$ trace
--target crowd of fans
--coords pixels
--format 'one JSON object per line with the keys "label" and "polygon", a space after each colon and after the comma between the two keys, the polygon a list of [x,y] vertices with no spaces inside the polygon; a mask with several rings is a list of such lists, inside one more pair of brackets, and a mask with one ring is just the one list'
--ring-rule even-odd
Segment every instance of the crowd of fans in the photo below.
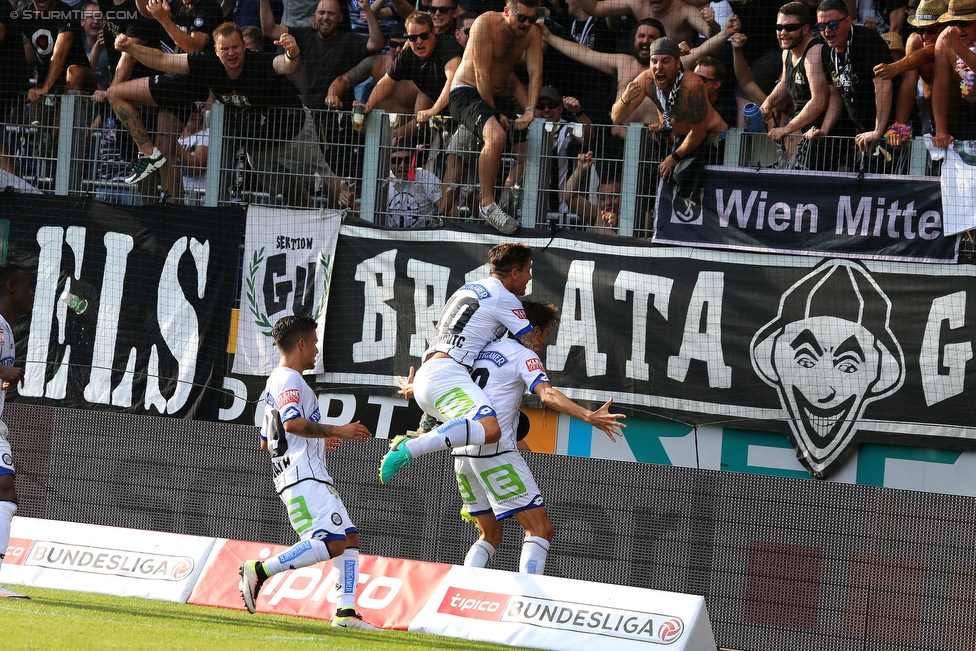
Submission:
{"label": "crowd of fans", "polygon": [[[75,93],[94,99],[91,127],[111,136],[92,157],[108,165],[97,173],[171,202],[190,201],[202,192],[209,139],[206,108],[215,100],[225,105],[230,167],[238,170],[227,191],[232,198],[257,189],[294,206],[310,206],[315,195],[338,207],[354,203],[364,144],[359,118],[379,109],[398,115],[391,141],[386,224],[403,228],[439,222],[438,218],[480,217],[505,234],[517,229],[527,130],[533,119],[547,122],[546,211],[577,215],[582,225],[614,233],[621,189],[618,173],[627,123],[647,124],[649,136],[667,143],[655,165],[662,179],[686,189],[700,182],[703,163],[729,126],[764,132],[781,148],[783,167],[845,171],[888,171],[912,137],[929,133],[934,148],[976,138],[976,0],[862,0],[800,0],[781,5],[765,0],[541,0],[380,0],[361,6],[359,0],[97,0],[71,6],[60,0],[35,0],[0,11],[0,123],[58,125],[56,95]],[[9,138],[0,142],[0,173],[20,174]],[[849,146],[818,152],[826,136],[845,136]]]}

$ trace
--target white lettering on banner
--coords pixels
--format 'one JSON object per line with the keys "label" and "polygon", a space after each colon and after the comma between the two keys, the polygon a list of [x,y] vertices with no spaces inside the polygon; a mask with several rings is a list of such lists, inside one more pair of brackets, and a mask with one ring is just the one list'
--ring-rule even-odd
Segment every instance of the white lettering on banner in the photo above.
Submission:
{"label": "white lettering on banner", "polygon": [[919,361],[923,390],[927,406],[931,406],[964,392],[967,362],[974,357],[972,342],[963,342],[942,344],[943,339],[942,334],[944,326],[952,330],[958,330],[966,326],[966,294],[961,292],[937,298],[932,302],[919,356]]}
{"label": "white lettering on banner", "polygon": [[[261,589],[261,594],[268,597],[268,605],[273,607],[283,601],[289,600],[306,601],[313,603],[325,600],[329,603],[336,603],[338,594],[335,588],[339,575],[337,568],[331,567],[328,573],[324,573],[318,565],[292,570],[275,576]],[[365,585],[356,605],[361,608],[379,610],[386,607],[396,598],[402,587],[402,581],[396,577],[376,576],[360,572],[358,584]]]}
{"label": "white lettering on banner", "polygon": [[[40,247],[39,251],[34,305],[31,316],[31,326],[32,336],[29,337],[24,376],[24,386],[20,388],[20,395],[32,397],[43,397],[48,389],[45,385],[45,378],[54,312],[57,301],[57,290],[61,265],[64,230],[58,227],[43,227],[37,230],[37,241]],[[66,349],[65,353],[56,370],[55,377],[67,374],[70,360],[70,349]],[[80,252],[75,247],[76,241],[72,240],[68,242],[76,259],[83,256],[83,236]],[[62,338],[59,343],[63,343],[63,321],[66,316],[66,310],[59,310],[59,316],[63,316],[59,322],[59,334]],[[64,399],[64,393],[55,390],[51,398]]]}
{"label": "white lettering on banner", "polygon": [[[83,392],[85,399],[95,404],[111,404],[111,386],[118,332],[118,326],[125,275],[127,267],[127,258],[133,247],[133,239],[127,235],[116,233],[106,233],[103,239],[106,249],[106,258],[99,301],[99,307],[93,351],[92,368],[88,383]],[[131,384],[133,377],[127,374],[122,380],[123,384],[130,383],[129,395],[131,396]],[[129,408],[131,403],[116,405]]]}
{"label": "white lettering on banner", "polygon": [[359,363],[379,360],[392,357],[396,349],[397,315],[395,309],[388,304],[394,299],[394,283],[396,275],[394,266],[397,250],[392,249],[360,263],[356,269],[355,280],[363,283],[364,309],[361,341],[353,344],[353,361]]}
{"label": "white lettering on banner", "polygon": [[[752,217],[757,198],[760,199],[755,216],[755,230],[763,230],[767,218],[766,207],[767,192],[751,191],[744,207],[742,201],[742,191],[737,189],[731,191],[728,202],[725,201],[724,189],[720,188],[716,190],[716,204],[720,227],[727,228],[734,209],[736,216],[736,225],[743,230],[747,228]],[[792,221],[794,232],[801,232],[805,215],[809,214],[809,233],[816,233],[818,226],[818,208],[816,204],[797,204],[795,211],[791,214],[790,205],[783,202],[778,202],[771,205],[768,217],[769,227],[775,231],[780,232],[788,229]]]}
{"label": "white lettering on banner", "polygon": [[564,290],[562,308],[562,315],[556,344],[547,346],[547,365],[554,371],[563,371],[571,349],[575,346],[583,347],[587,377],[606,376],[607,362],[607,354],[598,352],[598,340],[596,324],[596,313],[593,287],[594,261],[574,261],[570,265]]}
{"label": "white lettering on banner", "polygon": [[622,270],[614,281],[614,299],[621,301],[626,300],[628,292],[633,294],[631,354],[625,365],[625,376],[637,380],[650,380],[649,366],[646,361],[648,296],[653,296],[653,307],[667,322],[668,318],[668,307],[674,280],[669,278]]}
{"label": "white lettering on banner", "polygon": [[230,393],[233,397],[233,402],[227,409],[221,408],[218,413],[218,419],[222,421],[232,421],[238,418],[243,412],[247,404],[247,388],[243,381],[237,378],[224,376],[223,387],[225,394]]}
{"label": "white lettering on banner", "polygon": [[[917,231],[914,227],[915,219],[918,214],[914,208],[915,202],[910,201],[904,209],[900,209],[898,199],[885,210],[886,198],[878,197],[875,202],[874,197],[866,196],[860,198],[855,212],[852,207],[852,197],[843,194],[838,201],[835,234],[841,234],[866,236],[870,233],[875,237],[886,235],[890,238],[911,240],[917,237],[926,240],[933,240],[942,235],[942,215],[937,211],[931,210],[924,213],[919,217]],[[900,223],[903,232],[898,232]]]}
{"label": "white lettering on banner", "polygon": [[691,361],[695,359],[703,361],[706,365],[709,384],[710,388],[730,388],[732,381],[732,367],[725,364],[722,346],[721,317],[723,310],[724,274],[720,272],[700,272],[689,305],[679,354],[668,358],[668,377],[681,382],[685,380]]}
{"label": "white lettering on banner", "polygon": [[[379,576],[369,581],[357,600],[357,605],[365,609],[381,610],[389,606],[402,588],[402,581],[395,577]],[[361,574],[361,582],[363,582]],[[385,590],[385,594],[381,591]]]}
{"label": "white lettering on banner", "polygon": [[[348,394],[321,393],[318,397],[321,418],[320,423],[326,425],[344,425],[350,423],[355,416],[356,408],[356,395]],[[331,409],[331,405],[334,400],[340,401],[341,407],[340,415],[333,417],[329,416]]]}
{"label": "white lettering on banner", "polygon": [[526,624],[540,627],[586,634],[592,634],[657,644],[670,644],[678,640],[685,631],[685,624],[678,617],[561,601],[525,596],[511,596],[499,621]]}
{"label": "white lettering on banner", "polygon": [[131,578],[166,581],[182,581],[190,575],[196,565],[192,557],[128,551],[82,545],[76,545],[45,541],[36,541],[23,565]]}
{"label": "white lettering on banner", "polygon": [[398,408],[408,408],[409,404],[401,397],[393,397],[369,396],[367,402],[370,404],[379,405],[380,407],[376,428],[374,433],[374,437],[380,439],[386,439],[391,438],[390,431],[394,410]]}
{"label": "white lettering on banner", "polygon": [[448,283],[451,268],[410,259],[407,265],[407,276],[414,280],[414,300],[415,332],[411,336],[409,354],[413,357],[420,357],[427,348],[427,336],[432,333],[446,301]]}

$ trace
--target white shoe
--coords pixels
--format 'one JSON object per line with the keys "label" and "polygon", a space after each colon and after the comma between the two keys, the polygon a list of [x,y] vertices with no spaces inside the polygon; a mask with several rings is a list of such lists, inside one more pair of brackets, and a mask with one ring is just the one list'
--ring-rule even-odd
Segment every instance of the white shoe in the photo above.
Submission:
{"label": "white shoe", "polygon": [[332,627],[336,627],[353,628],[363,630],[371,630],[376,631],[381,629],[365,621],[360,614],[354,613],[353,615],[341,617],[339,616],[335,616],[332,621]]}
{"label": "white shoe", "polygon": [[482,209],[481,215],[483,219],[501,233],[507,235],[511,235],[517,232],[520,226],[519,222],[503,211],[498,205],[493,203],[486,212]]}
{"label": "white shoe", "polygon": [[140,154],[134,166],[131,174],[123,180],[125,183],[131,185],[135,184],[141,181],[157,170],[164,166],[167,160],[159,149],[154,147],[153,151],[150,156],[144,156]]}
{"label": "white shoe", "polygon": [[258,561],[245,561],[240,568],[239,572],[241,576],[239,587],[245,605],[249,613],[254,614],[256,611],[256,601],[260,588],[264,581],[258,579],[256,567]]}
{"label": "white shoe", "polygon": [[0,585],[0,598],[25,599],[29,599],[28,595],[21,594]]}

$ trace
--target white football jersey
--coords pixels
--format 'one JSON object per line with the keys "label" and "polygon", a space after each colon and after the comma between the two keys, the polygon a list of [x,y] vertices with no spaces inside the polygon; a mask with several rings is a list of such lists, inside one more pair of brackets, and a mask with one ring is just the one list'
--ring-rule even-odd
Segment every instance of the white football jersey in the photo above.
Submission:
{"label": "white football jersey", "polygon": [[[12,367],[15,362],[15,349],[12,329],[5,319],[0,314],[0,365]],[[2,417],[5,399],[5,391],[0,390],[0,417]]]}
{"label": "white football jersey", "polygon": [[470,368],[477,356],[487,344],[505,337],[509,331],[517,337],[532,330],[519,299],[496,278],[490,277],[478,281],[465,284],[452,295],[441,312],[434,335],[423,358],[434,352],[445,352],[458,362]]}
{"label": "white football jersey", "polygon": [[454,453],[459,456],[492,456],[500,452],[517,449],[517,431],[519,419],[519,409],[523,394],[530,393],[540,383],[550,381],[538,355],[514,339],[506,338],[488,346],[477,357],[471,375],[475,383],[482,388],[496,412],[499,425],[502,433],[499,442],[485,445],[474,445],[457,448]]}
{"label": "white football jersey", "polygon": [[260,439],[266,440],[273,465],[274,488],[279,493],[287,487],[308,479],[330,483],[334,482],[326,469],[325,450],[325,439],[304,437],[288,433],[276,422],[275,415],[279,415],[281,424],[298,417],[317,423],[321,419],[318,400],[314,392],[300,373],[290,368],[278,366],[270,375],[267,382],[264,397],[266,405]]}

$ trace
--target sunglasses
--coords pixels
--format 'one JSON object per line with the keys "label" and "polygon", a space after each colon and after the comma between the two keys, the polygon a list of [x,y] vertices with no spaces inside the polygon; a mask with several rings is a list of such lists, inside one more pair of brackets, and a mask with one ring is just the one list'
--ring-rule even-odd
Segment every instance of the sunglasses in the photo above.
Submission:
{"label": "sunglasses", "polygon": [[541,110],[552,110],[563,105],[557,104],[552,102],[539,102],[536,107]]}
{"label": "sunglasses", "polygon": [[801,29],[803,25],[798,23],[799,24],[775,24],[775,31],[783,31],[792,33]]}
{"label": "sunglasses", "polygon": [[453,11],[455,9],[452,7],[434,7],[432,6],[427,8],[427,12],[430,14],[447,14]]}
{"label": "sunglasses", "polygon": [[412,43],[422,40],[426,41],[430,38],[432,31],[428,30],[418,34],[407,34],[406,39]]}
{"label": "sunglasses", "polygon": [[461,32],[466,35],[470,35],[471,27],[465,27],[460,29]]}
{"label": "sunglasses", "polygon": [[847,19],[846,16],[845,18],[832,20],[825,23],[817,23],[816,26],[817,30],[821,32],[826,31],[828,28],[833,31],[838,29],[839,25]]}
{"label": "sunglasses", "polygon": [[518,23],[535,23],[539,17],[535,14],[527,15],[523,15],[517,12],[512,12],[516,19]]}
{"label": "sunglasses", "polygon": [[721,83],[722,81],[721,79],[715,78],[711,78],[700,75],[699,75],[703,81],[703,82],[710,83]]}

